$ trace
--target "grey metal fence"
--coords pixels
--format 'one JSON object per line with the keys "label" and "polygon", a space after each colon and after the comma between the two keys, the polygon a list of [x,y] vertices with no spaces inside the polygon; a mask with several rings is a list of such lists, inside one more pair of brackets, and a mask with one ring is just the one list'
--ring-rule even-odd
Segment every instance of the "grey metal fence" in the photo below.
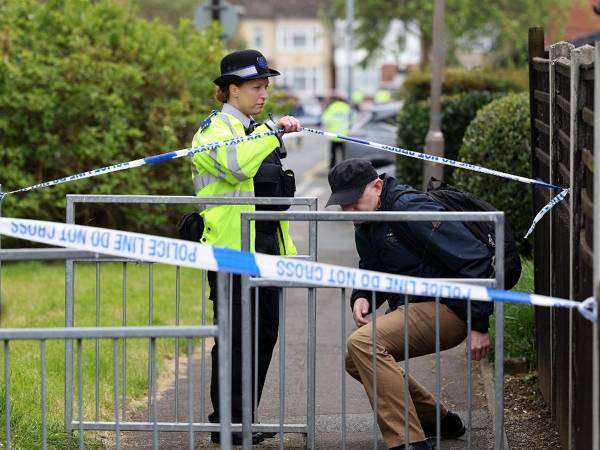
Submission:
{"label": "grey metal fence", "polygon": [[[135,206],[152,204],[169,205],[192,205],[203,207],[214,205],[287,205],[305,207],[311,210],[317,210],[317,200],[313,198],[292,198],[214,197],[208,198],[179,196],[81,195],[67,195],[66,223],[75,223],[76,205],[85,204],[109,205],[114,204],[128,204]],[[66,341],[65,405],[64,416],[66,429],[75,429],[78,425],[73,419],[74,379],[74,351],[72,342]],[[121,259],[99,257],[96,261],[96,326],[100,326],[100,313],[102,306],[100,291],[102,263],[119,261],[123,264],[122,273],[123,290],[122,297],[122,325],[127,327],[127,314],[128,296],[127,289],[128,261]],[[75,327],[75,309],[77,302],[75,295],[75,264],[82,262],[91,262],[90,258],[79,258],[73,257],[66,260],[66,294],[65,327]],[[179,419],[180,378],[179,373],[179,341],[175,340],[175,369],[174,422],[160,421],[154,429],[162,431],[177,431],[184,428]],[[115,429],[116,423],[103,422],[99,421],[99,351],[97,342],[95,351],[96,357],[95,394],[95,418],[84,423],[85,429]],[[200,417],[206,417],[206,397],[204,387],[206,383],[206,361],[204,337],[199,348],[201,352],[200,359]],[[148,263],[148,326],[152,325],[154,305],[154,272],[153,263]],[[124,340],[122,356],[121,393],[125,394],[127,387],[127,341]],[[176,267],[176,300],[175,325],[180,324],[180,270]],[[206,323],[206,278],[203,273],[200,297],[202,304],[201,325]],[[215,431],[219,425],[202,421],[192,423],[194,431]],[[120,426],[121,430],[133,430],[148,429],[145,425],[131,422]],[[316,235],[313,231],[317,224],[309,226],[309,249],[316,249]],[[149,362],[148,371],[148,393],[156,379]],[[149,395],[147,408],[149,421],[155,408],[152,397]],[[284,426],[286,432],[305,432],[304,428],[294,425]],[[148,347],[149,361],[155,357],[153,348]],[[241,424],[232,424],[232,431],[241,430]],[[122,417],[126,414],[124,398],[122,404]],[[315,259],[317,253],[310,253],[306,258]]]}
{"label": "grey metal fence", "polygon": [[[309,292],[308,315],[308,385],[307,424],[298,424],[308,435],[307,447],[313,450],[316,446],[315,373],[316,363],[316,289],[314,285],[291,282],[283,282],[265,278],[254,278],[246,276],[242,278],[242,348],[243,394],[243,442],[245,450],[251,448],[251,432],[256,431],[280,431],[279,444],[283,450],[285,386],[285,365],[281,363],[285,358],[285,325],[280,329],[280,365],[279,369],[280,391],[280,424],[252,424],[252,414],[257,406],[251,404],[252,379],[251,374],[251,289],[255,287],[306,288]],[[491,221],[495,223],[496,241],[496,275],[494,279],[460,279],[460,281],[502,288],[504,284],[504,214],[500,212],[384,212],[362,213],[330,212],[254,212],[242,214],[242,248],[248,250],[250,242],[250,222],[254,220],[271,220],[308,221],[313,224],[316,238],[318,222],[334,221],[391,222],[404,221]],[[504,358],[504,319],[502,302],[495,302],[495,334],[495,415],[494,426],[495,450],[504,449],[504,400],[503,396]],[[437,448],[440,448],[440,411],[441,375],[439,333],[439,296],[436,300],[436,385]],[[468,351],[467,366],[467,448],[472,448],[471,438],[472,410],[472,358]],[[342,366],[342,412],[341,447],[346,449],[346,400],[345,396],[346,372]],[[373,381],[373,421],[374,427],[373,448],[378,448],[377,413],[377,378],[374,372]],[[408,344],[409,340],[407,314],[405,314],[404,336],[405,348],[404,368],[405,372],[405,393],[408,393],[409,361]],[[345,290],[341,289],[341,331],[342,365],[344,365],[346,332],[344,311],[345,307]],[[471,342],[471,304],[468,300],[467,313],[467,347]],[[376,371],[375,359],[376,337],[376,314],[373,314],[373,371]],[[316,254],[316,240],[309,253]],[[372,310],[375,311],[375,299],[372,298]],[[406,432],[406,446],[408,447],[408,432]],[[284,303],[279,308],[283,309]]]}

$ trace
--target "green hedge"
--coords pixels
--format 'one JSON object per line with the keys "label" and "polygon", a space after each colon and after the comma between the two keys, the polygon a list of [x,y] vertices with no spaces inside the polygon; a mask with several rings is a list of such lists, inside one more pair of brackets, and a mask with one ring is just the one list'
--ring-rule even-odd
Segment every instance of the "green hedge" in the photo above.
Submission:
{"label": "green hedge", "polygon": [[[448,68],[444,71],[442,85],[442,95],[451,95],[476,91],[503,92],[514,92],[525,91],[528,85],[527,70],[518,68],[487,67],[483,69]],[[431,71],[414,71],[407,76],[401,91],[401,97],[406,101],[425,100],[430,97]]]}
{"label": "green hedge", "polygon": [[[176,28],[139,18],[131,7],[116,1],[90,2],[86,0],[3,0],[0,5],[0,182],[5,191],[95,168],[188,146],[201,120],[215,105],[213,84],[223,52],[216,27],[200,33],[187,21]],[[182,158],[159,165],[73,182],[59,186],[7,197],[3,202],[3,215],[50,220],[65,220],[65,193],[110,194],[153,194],[186,195],[193,194],[188,160]],[[145,231],[170,231],[179,214],[158,207],[154,210],[110,208],[79,208],[78,222]]]}
{"label": "green hedge", "polygon": [[[480,108],[503,94],[483,91],[466,93],[442,97],[442,130],[445,141],[445,157],[452,159],[457,159],[465,130]],[[400,112],[398,119],[398,146],[407,149],[424,152],[425,140],[429,125],[429,102],[424,100],[418,101],[407,101]],[[398,157],[396,171],[398,181],[420,188],[422,183],[423,161],[406,157]],[[451,182],[454,171],[450,166],[444,166],[445,179]]]}
{"label": "green hedge", "polygon": [[[459,152],[459,159],[473,164],[527,177],[531,176],[530,154],[529,150],[530,128],[529,102],[528,94],[512,94],[491,103],[481,109],[465,133],[463,145]],[[457,187],[470,192],[492,203],[499,209],[504,211],[520,244],[523,256],[531,252],[531,243],[522,240],[533,218],[531,207],[531,186],[522,183],[488,175],[463,170],[454,172],[454,180]]]}

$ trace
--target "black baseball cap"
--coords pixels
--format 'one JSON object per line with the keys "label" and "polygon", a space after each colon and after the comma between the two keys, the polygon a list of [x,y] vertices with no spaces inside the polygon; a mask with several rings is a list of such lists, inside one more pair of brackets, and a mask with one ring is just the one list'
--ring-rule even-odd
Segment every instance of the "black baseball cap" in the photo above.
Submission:
{"label": "black baseball cap", "polygon": [[378,178],[378,174],[369,160],[363,159],[348,159],[334,166],[329,172],[328,179],[332,192],[326,206],[335,205],[347,205],[356,202],[362,195],[367,184]]}
{"label": "black baseball cap", "polygon": [[237,83],[260,78],[265,78],[280,75],[278,71],[269,68],[266,58],[257,50],[248,49],[246,50],[236,51],[227,55],[220,62],[221,74],[218,78],[214,80],[214,83],[220,86],[225,86],[231,83]]}

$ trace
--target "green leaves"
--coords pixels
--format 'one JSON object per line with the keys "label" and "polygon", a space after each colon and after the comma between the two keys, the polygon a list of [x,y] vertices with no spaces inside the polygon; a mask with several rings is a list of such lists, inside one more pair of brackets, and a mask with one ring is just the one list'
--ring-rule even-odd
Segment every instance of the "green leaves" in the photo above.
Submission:
{"label": "green leaves", "polygon": [[[459,152],[459,158],[463,161],[510,173],[527,177],[531,176],[529,141],[530,137],[529,98],[527,94],[510,94],[483,107],[466,130],[462,147]],[[469,171],[455,171],[454,176],[455,185],[460,189],[469,191],[493,204],[500,210],[505,211],[507,218],[520,245],[521,255],[531,252],[531,245],[522,239],[533,218],[531,207],[531,187],[525,184],[483,174],[474,173]]]}
{"label": "green leaves", "polygon": [[[187,21],[177,28],[141,19],[130,8],[115,1],[94,3],[84,0],[5,0],[0,3],[0,182],[4,191],[94,168],[188,146],[201,120],[215,105],[212,81],[216,76],[223,51],[216,27],[199,32]],[[187,160],[169,162],[168,170],[159,167],[132,171],[73,182],[63,186],[6,198],[3,203],[3,214],[49,220],[64,220],[64,197],[66,193],[157,194],[187,195],[193,193]],[[128,213],[117,208],[106,214],[118,226],[127,227],[134,223],[136,231],[153,230],[170,222],[176,222],[176,218],[158,214],[145,216],[142,212]],[[91,218],[91,214],[82,209],[78,220],[85,222]]]}

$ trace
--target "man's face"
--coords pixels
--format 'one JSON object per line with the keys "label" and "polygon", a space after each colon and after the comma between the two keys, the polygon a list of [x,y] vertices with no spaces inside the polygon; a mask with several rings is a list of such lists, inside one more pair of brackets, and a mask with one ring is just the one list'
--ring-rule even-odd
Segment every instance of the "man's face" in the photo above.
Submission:
{"label": "man's face", "polygon": [[342,206],[342,211],[353,212],[371,212],[377,210],[383,183],[383,181],[379,178],[367,184],[362,195],[356,202]]}

